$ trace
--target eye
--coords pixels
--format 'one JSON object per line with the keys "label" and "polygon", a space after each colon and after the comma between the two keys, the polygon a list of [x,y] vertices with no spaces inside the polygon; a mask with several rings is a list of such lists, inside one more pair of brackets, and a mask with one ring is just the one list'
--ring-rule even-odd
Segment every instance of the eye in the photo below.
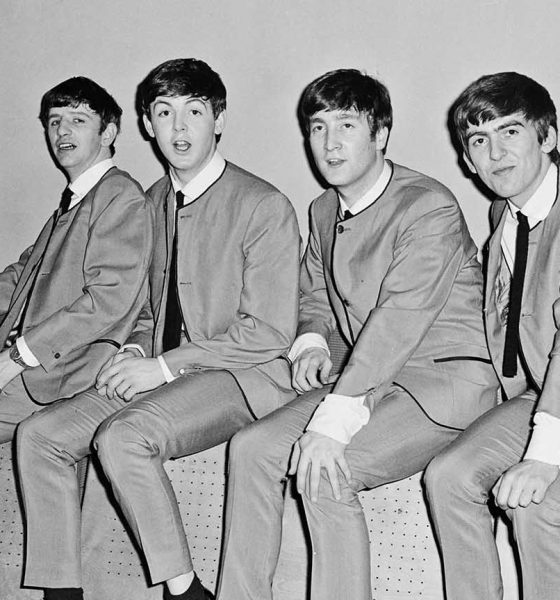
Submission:
{"label": "eye", "polygon": [[169,109],[165,108],[160,110],[159,109],[156,113],[156,116],[160,118],[164,118],[170,115],[170,113]]}
{"label": "eye", "polygon": [[310,129],[310,133],[314,134],[321,133],[319,132],[323,131],[323,125],[321,124],[315,123],[317,124],[312,125]]}
{"label": "eye", "polygon": [[350,122],[345,122],[342,124],[342,128],[345,129],[349,130],[354,128],[354,124]]}
{"label": "eye", "polygon": [[200,116],[203,114],[201,110],[200,109],[192,108],[190,112],[193,116]]}
{"label": "eye", "polygon": [[85,119],[79,117],[75,117],[73,120],[74,123],[81,124],[85,123]]}
{"label": "eye", "polygon": [[504,129],[504,133],[505,137],[511,137],[515,136],[520,132],[515,128],[509,128],[505,130]]}
{"label": "eye", "polygon": [[485,145],[486,141],[486,138],[479,136],[473,136],[470,140],[470,145],[473,147],[479,147]]}
{"label": "eye", "polygon": [[57,127],[59,125],[60,121],[59,119],[53,119],[49,122],[49,126],[52,127]]}

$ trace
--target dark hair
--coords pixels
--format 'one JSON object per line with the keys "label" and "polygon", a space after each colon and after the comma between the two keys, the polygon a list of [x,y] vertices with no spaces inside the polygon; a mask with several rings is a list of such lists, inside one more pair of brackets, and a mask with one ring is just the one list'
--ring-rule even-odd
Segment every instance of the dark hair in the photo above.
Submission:
{"label": "dark hair", "polygon": [[386,127],[390,133],[392,125],[392,110],[390,96],[386,87],[378,80],[355,69],[338,69],[327,73],[314,80],[306,87],[300,100],[299,109],[300,124],[305,133],[309,135],[309,123],[313,115],[322,110],[346,110],[353,109],[365,114],[368,120],[372,137],[376,135],[380,129]]}
{"label": "dark hair", "polygon": [[46,128],[50,109],[56,107],[63,107],[67,106],[76,107],[81,104],[87,105],[92,111],[99,115],[101,122],[100,133],[104,131],[109,123],[114,123],[120,132],[120,122],[122,110],[114,99],[106,90],[90,79],[82,76],[78,76],[69,79],[57,85],[45,93],[42,98],[39,117],[44,128]]}
{"label": "dark hair", "polygon": [[154,68],[141,83],[138,90],[138,95],[141,108],[145,115],[150,118],[150,104],[159,96],[190,96],[202,99],[210,103],[215,118],[226,108],[226,89],[219,75],[204,62],[193,58],[180,58],[166,61]]}
{"label": "dark hair", "polygon": [[[468,86],[454,103],[451,109],[451,115],[456,135],[464,151],[468,154],[468,141],[466,136],[469,125],[475,126],[495,119],[518,113],[522,114],[525,118],[535,126],[540,144],[547,138],[550,126],[558,132],[556,108],[547,90],[541,85],[527,76],[514,72],[502,72],[483,76]],[[549,154],[552,161],[558,164],[560,157],[556,147]]]}

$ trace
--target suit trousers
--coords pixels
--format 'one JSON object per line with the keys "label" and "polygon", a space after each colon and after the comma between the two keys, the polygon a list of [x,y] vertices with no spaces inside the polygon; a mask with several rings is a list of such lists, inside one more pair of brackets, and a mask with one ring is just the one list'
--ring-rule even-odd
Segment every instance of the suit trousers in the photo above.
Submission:
{"label": "suit trousers", "polygon": [[[491,489],[503,472],[521,460],[529,440],[536,396],[531,391],[503,403],[480,417],[458,437],[456,441],[431,463],[426,472],[425,482],[437,536],[442,550],[447,600],[502,600],[503,593],[499,561],[494,535],[494,521],[489,508]],[[542,503],[507,511],[512,520],[521,564],[524,598],[528,600],[557,600],[560,588],[560,476],[548,490]]]}
{"label": "suit trousers", "polygon": [[236,380],[228,371],[202,371],[196,374],[179,378],[145,395],[111,417],[101,426],[94,443],[104,471],[110,483],[116,498],[139,546],[144,554],[152,583],[158,583],[191,571],[193,567],[178,505],[172,486],[163,466],[166,460],[200,452],[228,440],[237,431],[254,420],[243,393]]}
{"label": "suit trousers", "polygon": [[[375,487],[407,477],[423,469],[435,455],[456,438],[460,431],[439,425],[430,420],[411,396],[398,386],[391,386],[386,395],[375,405],[368,423],[353,437],[346,450],[346,458],[353,476],[349,484],[340,476],[341,500],[335,500],[328,480],[323,471],[317,502],[312,502],[304,495],[303,500],[312,546],[311,600],[339,600],[346,597],[355,600],[371,600],[371,580],[368,530],[358,495],[361,490]],[[218,596],[219,600],[264,600],[272,598],[272,583],[280,549],[283,497],[289,460],[293,445],[302,434],[316,407],[333,386],[309,392],[246,428],[235,436],[231,442],[223,560]]]}

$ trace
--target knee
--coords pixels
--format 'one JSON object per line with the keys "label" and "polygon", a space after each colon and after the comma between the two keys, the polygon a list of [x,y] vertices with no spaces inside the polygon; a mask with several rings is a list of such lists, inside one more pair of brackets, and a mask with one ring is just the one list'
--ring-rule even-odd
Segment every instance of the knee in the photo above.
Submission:
{"label": "knee", "polygon": [[485,501],[486,494],[482,488],[481,479],[473,463],[472,457],[465,456],[451,451],[446,451],[432,459],[425,471],[424,476],[424,483],[427,495],[432,504],[443,503],[447,504],[455,498],[473,500],[479,499]]}
{"label": "knee", "polygon": [[60,427],[53,429],[50,425],[50,421],[44,418],[40,410],[20,422],[16,431],[17,460],[21,470],[28,464],[32,464],[37,462],[38,457],[49,457],[50,463],[59,462],[74,464],[75,460],[64,450],[63,443],[57,434],[60,433]]}
{"label": "knee", "polygon": [[260,469],[266,471],[271,470],[275,462],[274,451],[274,445],[271,441],[270,433],[258,422],[242,429],[233,436],[229,445],[229,470],[231,471],[238,467],[243,470]]}
{"label": "knee", "polygon": [[144,447],[147,445],[145,439],[124,419],[118,417],[109,419],[102,424],[94,437],[93,446],[102,465],[106,472],[112,466],[124,465],[126,462],[126,457],[131,447]]}

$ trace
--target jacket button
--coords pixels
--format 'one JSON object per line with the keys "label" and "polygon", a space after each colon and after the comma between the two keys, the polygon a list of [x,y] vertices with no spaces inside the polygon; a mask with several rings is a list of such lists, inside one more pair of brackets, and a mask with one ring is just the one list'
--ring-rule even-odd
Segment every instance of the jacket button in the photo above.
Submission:
{"label": "jacket button", "polygon": [[341,234],[342,233],[344,232],[344,228],[343,225],[338,225],[337,228],[337,233]]}
{"label": "jacket button", "polygon": [[60,352],[59,354],[58,352],[54,354],[54,358],[57,359],[61,358],[60,357]]}

